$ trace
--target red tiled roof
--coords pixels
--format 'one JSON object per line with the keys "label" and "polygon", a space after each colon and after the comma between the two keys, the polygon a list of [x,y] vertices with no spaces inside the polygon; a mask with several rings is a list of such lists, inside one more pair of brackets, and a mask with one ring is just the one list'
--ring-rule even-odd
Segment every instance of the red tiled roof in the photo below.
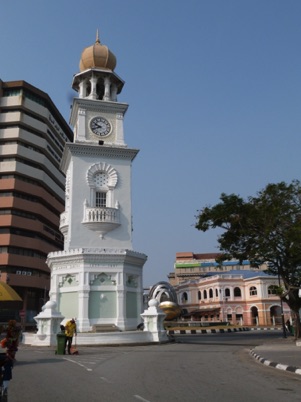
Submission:
{"label": "red tiled roof", "polygon": [[187,259],[201,260],[210,259],[215,259],[221,254],[219,253],[200,253],[196,254],[191,252],[180,252],[176,253],[176,260]]}

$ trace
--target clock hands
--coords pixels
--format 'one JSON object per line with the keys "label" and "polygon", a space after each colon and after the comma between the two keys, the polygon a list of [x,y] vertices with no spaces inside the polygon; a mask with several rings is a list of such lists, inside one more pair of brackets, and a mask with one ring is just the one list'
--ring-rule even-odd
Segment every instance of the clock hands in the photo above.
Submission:
{"label": "clock hands", "polygon": [[103,123],[99,123],[95,122],[94,124],[98,127],[103,128],[105,125]]}
{"label": "clock hands", "polygon": [[95,117],[90,123],[90,127],[92,131],[94,134],[103,136],[109,134],[111,128],[109,123],[106,119],[98,117]]}

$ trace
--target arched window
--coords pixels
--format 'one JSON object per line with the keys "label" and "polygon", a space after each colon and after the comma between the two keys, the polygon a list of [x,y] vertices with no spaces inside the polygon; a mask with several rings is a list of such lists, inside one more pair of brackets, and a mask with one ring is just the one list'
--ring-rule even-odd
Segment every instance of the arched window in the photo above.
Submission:
{"label": "arched window", "polygon": [[250,296],[258,295],[257,294],[257,288],[255,286],[251,286],[250,289]]}
{"label": "arched window", "polygon": [[210,288],[209,291],[209,298],[213,298],[213,289]]}
{"label": "arched window", "polygon": [[234,297],[241,297],[241,289],[239,287],[235,287],[234,290]]}
{"label": "arched window", "polygon": [[91,190],[90,195],[90,201],[88,201],[88,205],[95,208],[112,208],[116,207],[116,202],[114,199],[114,190],[117,184],[118,178],[117,172],[111,165],[104,163],[98,163],[91,166],[88,170],[86,175],[86,179],[89,186]]}
{"label": "arched window", "polygon": [[204,290],[204,299],[207,299],[207,290]]}
{"label": "arched window", "polygon": [[227,288],[225,290],[225,297],[230,297],[230,290],[231,289]]}
{"label": "arched window", "polygon": [[183,292],[182,297],[182,301],[183,303],[187,302],[188,298],[187,292]]}
{"label": "arched window", "polygon": [[215,296],[218,297],[218,289],[215,289]]}
{"label": "arched window", "polygon": [[201,300],[202,298],[202,296],[201,291],[198,291],[198,300]]}
{"label": "arched window", "polygon": [[270,285],[268,288],[268,294],[271,295],[275,295],[277,294],[278,286],[274,285]]}

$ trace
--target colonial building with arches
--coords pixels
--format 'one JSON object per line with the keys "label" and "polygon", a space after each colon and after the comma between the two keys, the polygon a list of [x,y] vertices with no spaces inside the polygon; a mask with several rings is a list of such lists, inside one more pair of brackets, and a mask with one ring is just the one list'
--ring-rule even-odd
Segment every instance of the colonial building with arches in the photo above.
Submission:
{"label": "colonial building with arches", "polygon": [[282,309],[285,321],[290,318],[290,309],[284,302],[282,307],[280,299],[277,293],[277,289],[279,285],[278,277],[269,275],[262,271],[244,270],[232,270],[224,272],[207,272],[204,276],[197,279],[182,282],[175,287],[179,304],[184,312],[183,319],[202,321],[213,321],[228,322],[235,325],[255,325],[259,326],[272,325],[281,325],[282,321]]}

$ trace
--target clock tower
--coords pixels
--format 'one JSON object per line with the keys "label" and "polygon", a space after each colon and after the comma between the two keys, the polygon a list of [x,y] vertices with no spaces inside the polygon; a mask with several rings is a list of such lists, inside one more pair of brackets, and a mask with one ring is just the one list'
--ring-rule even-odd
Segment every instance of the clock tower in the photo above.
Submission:
{"label": "clock tower", "polygon": [[74,98],[71,112],[70,123],[74,130],[74,141],[66,144],[61,166],[62,170],[66,174],[65,211],[61,214],[60,229],[64,236],[64,251],[49,253],[48,262],[51,272],[51,283],[50,298],[57,303],[59,311],[67,318],[76,317],[79,331],[90,331],[111,325],[118,330],[134,330],[141,321],[143,288],[142,283],[142,269],[147,257],[133,250],[132,245],[131,174],[132,163],[139,150],[128,147],[125,142],[123,121],[128,105],[117,101],[117,96],[123,90],[124,82],[115,72],[116,58],[106,45],[101,44],[97,33],[96,42],[82,51],[79,67],[80,72],[73,77],[72,87],[79,95]]}

